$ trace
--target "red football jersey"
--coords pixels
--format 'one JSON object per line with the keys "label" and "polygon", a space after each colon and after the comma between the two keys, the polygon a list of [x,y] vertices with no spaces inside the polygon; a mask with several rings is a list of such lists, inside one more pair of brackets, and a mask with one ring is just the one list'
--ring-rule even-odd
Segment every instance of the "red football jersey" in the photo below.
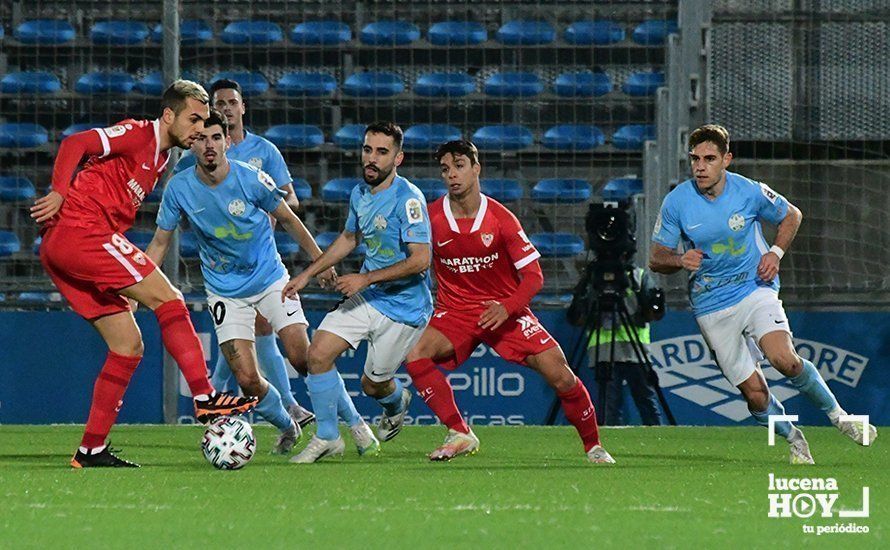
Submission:
{"label": "red football jersey", "polygon": [[153,190],[169,159],[169,152],[160,150],[159,121],[126,119],[111,127],[93,129],[99,135],[103,148],[102,154],[90,156],[83,168],[75,177],[68,190],[66,199],[57,218],[48,223],[53,224],[83,227],[101,227],[120,232],[128,230],[134,223],[136,213],[147,195]]}
{"label": "red football jersey", "polygon": [[495,200],[483,195],[479,210],[475,218],[454,219],[447,195],[428,206],[433,240],[433,264],[438,286],[436,305],[437,309],[474,309],[482,307],[482,303],[488,300],[504,300],[514,294],[520,282],[518,271],[541,256],[527,237],[516,217],[505,207]]}

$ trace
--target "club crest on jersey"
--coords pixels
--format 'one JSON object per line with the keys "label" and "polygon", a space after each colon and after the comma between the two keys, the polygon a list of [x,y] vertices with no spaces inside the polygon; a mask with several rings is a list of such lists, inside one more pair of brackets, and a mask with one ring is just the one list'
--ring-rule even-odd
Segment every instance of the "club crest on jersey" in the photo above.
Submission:
{"label": "club crest on jersey", "polygon": [[739,231],[745,227],[745,220],[743,216],[739,213],[735,213],[729,218],[728,223],[729,226],[732,231]]}
{"label": "club crest on jersey", "polygon": [[387,227],[387,221],[383,215],[379,214],[374,218],[374,226],[377,231],[384,231]]}
{"label": "club crest on jersey", "polygon": [[481,239],[483,243],[486,247],[489,247],[493,241],[494,235],[491,233],[482,233],[481,235]]}
{"label": "club crest on jersey", "polygon": [[411,198],[406,203],[406,212],[409,223],[413,224],[423,221],[423,211],[421,203],[417,198]]}
{"label": "club crest on jersey", "polygon": [[248,164],[258,169],[262,169],[263,165],[263,160],[259,157],[253,157],[249,159]]}
{"label": "club crest on jersey", "polygon": [[245,211],[246,207],[245,203],[240,199],[233,199],[228,205],[228,212],[232,215],[237,217],[243,215]]}

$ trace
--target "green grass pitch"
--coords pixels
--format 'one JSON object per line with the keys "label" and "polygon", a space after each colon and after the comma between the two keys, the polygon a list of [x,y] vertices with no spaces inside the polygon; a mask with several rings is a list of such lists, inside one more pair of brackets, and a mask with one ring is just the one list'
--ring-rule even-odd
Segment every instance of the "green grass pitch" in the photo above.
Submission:
{"label": "green grass pitch", "polygon": [[[603,442],[619,463],[613,466],[588,464],[573,430],[567,427],[479,427],[480,453],[446,463],[429,463],[425,454],[442,441],[442,427],[408,427],[376,457],[360,459],[348,440],[346,458],[312,465],[291,465],[286,458],[267,454],[275,434],[269,426],[257,426],[258,452],[242,471],[215,471],[204,459],[198,446],[203,431],[197,426],[117,426],[112,433],[113,446],[123,449],[122,457],[142,463],[139,470],[72,470],[66,465],[80,437],[82,426],[0,426],[0,547],[194,548],[212,546],[259,548],[424,548],[435,547],[528,548],[586,548],[797,547],[866,548],[890,547],[889,448],[880,437],[871,448],[860,448],[831,428],[805,428],[817,465],[809,468],[787,464],[787,445],[766,446],[766,431],[759,428],[648,428],[602,429]],[[834,477],[840,492],[837,509],[861,509],[861,487],[870,486],[870,518],[842,519],[835,518],[768,518],[768,473],[786,477]],[[803,534],[803,526],[852,522],[869,527],[869,534]]]}

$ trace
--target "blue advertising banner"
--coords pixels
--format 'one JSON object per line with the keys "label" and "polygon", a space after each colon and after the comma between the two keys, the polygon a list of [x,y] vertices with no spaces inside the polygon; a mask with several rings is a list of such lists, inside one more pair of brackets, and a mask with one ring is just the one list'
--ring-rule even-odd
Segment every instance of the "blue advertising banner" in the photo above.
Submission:
{"label": "blue advertising banner", "polygon": [[[82,319],[69,312],[1,312],[0,317],[0,345],[4,351],[0,364],[0,423],[83,423],[88,415],[92,386],[107,352],[100,338]],[[798,352],[813,362],[849,413],[868,414],[876,425],[890,422],[890,312],[812,312],[788,311]],[[753,423],[737,391],[725,381],[705,346],[690,312],[670,312],[664,320],[653,325],[652,360],[669,405],[680,425],[736,425]],[[489,348],[481,345],[463,367],[449,374],[459,407],[473,423],[497,425],[544,424],[555,396],[535,372],[503,361]],[[153,314],[141,310],[137,315],[147,352],[126,394],[119,418],[121,423],[157,423],[162,421],[162,360],[160,336]],[[788,414],[799,414],[801,424],[827,424],[825,416],[767,364],[763,370],[775,395],[784,402]],[[361,394],[359,379],[364,361],[364,348],[340,358],[337,365],[360,412],[373,421],[381,411],[375,401]],[[571,356],[580,331],[566,324],[562,310],[539,310],[538,316]],[[205,347],[209,367],[213,368],[218,352],[209,314],[197,311],[192,316]],[[412,402],[409,421],[415,424],[435,424],[435,418],[419,398]],[[191,400],[184,382],[180,380],[180,423],[193,422]],[[579,373],[596,401],[597,388],[585,359]],[[303,381],[292,372],[292,387],[300,402],[309,405]],[[311,326],[317,326],[325,312],[316,310],[307,312]],[[637,418],[630,406],[626,418],[633,423]]]}

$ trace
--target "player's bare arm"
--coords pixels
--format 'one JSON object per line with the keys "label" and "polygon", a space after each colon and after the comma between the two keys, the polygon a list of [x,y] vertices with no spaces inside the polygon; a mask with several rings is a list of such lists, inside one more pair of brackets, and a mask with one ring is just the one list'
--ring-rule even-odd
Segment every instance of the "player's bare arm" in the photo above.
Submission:
{"label": "player's bare arm", "polygon": [[[291,237],[296,242],[309,254],[313,261],[319,258],[323,253],[307,228],[299,217],[295,215],[290,204],[283,200],[271,214],[276,221],[280,224]],[[319,282],[324,289],[332,286],[337,274],[332,267],[321,272],[319,276]]]}
{"label": "player's bare arm", "polygon": [[283,199],[284,201],[291,210],[296,213],[300,207],[300,203],[298,197],[297,198],[292,182],[278,188],[287,193]]}
{"label": "player's bare arm", "polygon": [[346,296],[352,296],[372,284],[400,279],[421,273],[430,267],[431,251],[428,243],[408,243],[408,251],[406,259],[383,269],[362,273],[339,276],[336,288]]}
{"label": "player's bare arm", "polygon": [[159,228],[157,228],[154,235],[145,252],[152,261],[158,266],[162,265],[164,259],[169,249],[171,243],[173,232]]}
{"label": "player's bare arm", "polygon": [[777,232],[774,247],[761,257],[757,270],[758,277],[767,282],[772,281],[778,274],[781,259],[780,254],[783,255],[790,247],[797,233],[802,221],[802,213],[794,204],[789,203],[786,215],[782,220],[777,227]]}
{"label": "player's bare arm", "polygon": [[311,264],[301,273],[289,281],[282,291],[282,302],[286,297],[295,298],[297,293],[308,285],[309,280],[313,277],[337,264],[361,243],[361,234],[344,230],[331,245]]}
{"label": "player's bare arm", "polygon": [[681,255],[674,250],[654,242],[650,250],[649,269],[654,272],[665,274],[672,274],[683,269],[693,272],[700,268],[703,257],[703,252],[698,249],[692,249]]}

